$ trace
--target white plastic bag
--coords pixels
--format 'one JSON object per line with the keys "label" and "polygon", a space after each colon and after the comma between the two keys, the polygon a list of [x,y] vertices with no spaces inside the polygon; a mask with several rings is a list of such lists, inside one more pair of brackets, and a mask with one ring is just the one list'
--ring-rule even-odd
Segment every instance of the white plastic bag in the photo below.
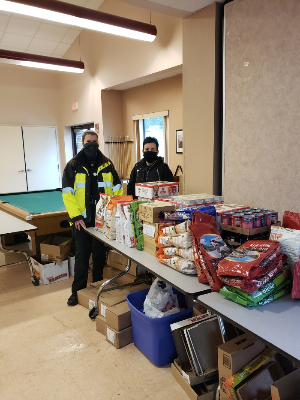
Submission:
{"label": "white plastic bag", "polygon": [[149,317],[155,318],[159,318],[176,313],[180,311],[177,295],[173,294],[172,287],[167,283],[164,289],[159,286],[158,283],[161,280],[157,277],[152,284],[144,302],[144,313]]}

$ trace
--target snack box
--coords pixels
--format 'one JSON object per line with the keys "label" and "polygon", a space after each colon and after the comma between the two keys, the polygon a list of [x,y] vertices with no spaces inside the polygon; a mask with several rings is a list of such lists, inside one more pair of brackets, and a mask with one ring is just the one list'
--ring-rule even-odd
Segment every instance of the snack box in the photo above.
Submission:
{"label": "snack box", "polygon": [[142,197],[147,199],[160,198],[171,196],[178,195],[178,187],[180,185],[176,182],[148,182],[146,183],[137,183],[135,186],[135,195],[138,197]]}

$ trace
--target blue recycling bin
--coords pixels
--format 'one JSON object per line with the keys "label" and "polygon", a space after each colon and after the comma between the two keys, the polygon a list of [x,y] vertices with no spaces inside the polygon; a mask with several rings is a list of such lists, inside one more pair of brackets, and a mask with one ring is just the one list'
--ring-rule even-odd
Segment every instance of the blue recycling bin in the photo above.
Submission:
{"label": "blue recycling bin", "polygon": [[[131,313],[133,340],[134,345],[156,366],[162,366],[173,362],[177,355],[176,349],[170,327],[170,324],[192,317],[192,308],[185,309],[177,313],[160,318],[153,318],[146,316],[143,312],[143,304],[148,293],[149,289],[145,289],[140,291],[134,292],[127,295],[127,300]],[[177,294],[178,300],[181,308],[186,307],[185,296],[180,292],[173,288],[172,289],[174,294]]]}

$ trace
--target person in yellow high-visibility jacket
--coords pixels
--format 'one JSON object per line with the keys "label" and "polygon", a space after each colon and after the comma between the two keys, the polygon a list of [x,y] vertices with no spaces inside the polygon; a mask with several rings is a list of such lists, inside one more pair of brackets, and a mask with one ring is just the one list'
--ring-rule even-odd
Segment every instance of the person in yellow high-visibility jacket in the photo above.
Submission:
{"label": "person in yellow high-visibility jacket", "polygon": [[86,287],[88,275],[89,259],[92,251],[93,255],[93,268],[92,270],[93,282],[99,281],[103,279],[103,270],[106,260],[106,252],[105,245],[100,241],[92,237],[85,231],[86,227],[91,227],[95,226],[96,203],[99,201],[99,193],[104,193],[110,195],[123,195],[123,189],[117,173],[111,161],[102,154],[99,149],[98,136],[94,131],[89,130],[84,132],[82,139],[83,149],[71,160],[67,164],[63,172],[62,185],[62,194],[63,200],[69,215],[69,221],[72,226],[72,234],[75,244],[75,267],[74,280],[72,286],[72,293],[68,300],[67,304],[71,306],[78,304],[77,292]]}

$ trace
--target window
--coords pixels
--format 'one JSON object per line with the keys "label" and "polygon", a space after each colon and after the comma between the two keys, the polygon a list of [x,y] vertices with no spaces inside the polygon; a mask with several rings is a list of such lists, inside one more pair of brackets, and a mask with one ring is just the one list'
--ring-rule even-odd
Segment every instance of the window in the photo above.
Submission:
{"label": "window", "polygon": [[149,136],[154,137],[158,140],[159,146],[159,156],[163,157],[165,162],[168,162],[168,148],[167,144],[168,134],[168,111],[161,112],[139,115],[133,116],[134,124],[135,128],[136,148],[136,158],[138,162],[143,156],[142,152],[143,148],[143,140]]}

